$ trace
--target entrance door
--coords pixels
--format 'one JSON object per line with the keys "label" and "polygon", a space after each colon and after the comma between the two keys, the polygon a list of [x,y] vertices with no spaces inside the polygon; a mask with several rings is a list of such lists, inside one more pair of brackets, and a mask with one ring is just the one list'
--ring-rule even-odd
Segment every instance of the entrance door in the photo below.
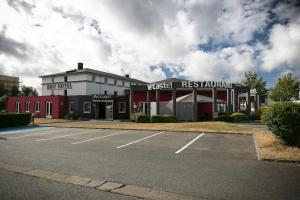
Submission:
{"label": "entrance door", "polygon": [[106,120],[112,120],[113,118],[113,102],[106,102]]}
{"label": "entrance door", "polygon": [[46,102],[46,118],[52,118],[52,102]]}

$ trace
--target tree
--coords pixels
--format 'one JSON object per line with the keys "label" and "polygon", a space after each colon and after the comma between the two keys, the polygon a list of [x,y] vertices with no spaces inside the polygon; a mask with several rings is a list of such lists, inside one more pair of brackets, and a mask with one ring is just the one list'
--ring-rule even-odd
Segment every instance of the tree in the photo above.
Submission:
{"label": "tree", "polygon": [[266,83],[261,76],[260,76],[256,74],[258,73],[249,71],[245,73],[245,79],[241,83],[247,86],[251,89],[256,89],[257,92],[259,96],[266,96],[267,94]]}
{"label": "tree", "polygon": [[291,73],[289,73],[278,79],[278,80],[275,86],[271,92],[271,96],[269,97],[275,101],[290,101],[297,98],[300,86],[300,81],[293,77]]}
{"label": "tree", "polygon": [[11,96],[18,96],[20,92],[17,86],[13,86],[11,90]]}
{"label": "tree", "polygon": [[22,86],[21,91],[21,95],[24,96],[38,96],[38,93],[36,89],[32,87]]}
{"label": "tree", "polygon": [[0,97],[7,94],[8,91],[6,90],[3,83],[0,83]]}

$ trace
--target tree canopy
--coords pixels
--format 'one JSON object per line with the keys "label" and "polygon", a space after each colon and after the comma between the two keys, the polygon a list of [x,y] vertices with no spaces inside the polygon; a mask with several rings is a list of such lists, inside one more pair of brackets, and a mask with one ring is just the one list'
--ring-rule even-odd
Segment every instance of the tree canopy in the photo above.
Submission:
{"label": "tree canopy", "polygon": [[32,87],[22,86],[21,91],[21,95],[24,96],[38,96],[38,93],[36,89]]}
{"label": "tree canopy", "polygon": [[264,78],[260,76],[255,72],[253,72],[249,71],[245,73],[245,79],[241,83],[247,86],[251,88],[249,89],[256,89],[257,93],[261,96],[265,96],[267,95],[266,82],[262,79]]}
{"label": "tree canopy", "polygon": [[290,101],[298,98],[300,85],[300,81],[298,81],[295,77],[294,78],[290,72],[289,74],[287,74],[278,79],[276,84],[272,91],[271,92],[271,96],[269,97],[275,101]]}

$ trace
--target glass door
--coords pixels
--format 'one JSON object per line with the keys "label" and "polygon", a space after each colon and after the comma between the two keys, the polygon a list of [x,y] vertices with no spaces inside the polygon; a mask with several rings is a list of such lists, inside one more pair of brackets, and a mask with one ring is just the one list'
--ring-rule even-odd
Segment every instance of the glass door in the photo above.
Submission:
{"label": "glass door", "polygon": [[46,102],[46,118],[52,118],[52,102]]}
{"label": "glass door", "polygon": [[106,120],[112,120],[113,118],[113,102],[106,102]]}

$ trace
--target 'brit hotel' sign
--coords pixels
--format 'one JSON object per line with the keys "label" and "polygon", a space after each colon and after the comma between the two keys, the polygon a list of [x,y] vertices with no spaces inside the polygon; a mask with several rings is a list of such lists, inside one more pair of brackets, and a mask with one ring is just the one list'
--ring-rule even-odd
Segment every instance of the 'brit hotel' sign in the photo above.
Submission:
{"label": "'brit hotel' sign", "polygon": [[177,88],[232,88],[232,83],[230,83],[223,81],[183,81],[179,82],[166,82],[150,84],[148,86],[148,90],[152,90],[167,89],[171,89],[176,83]]}
{"label": "'brit hotel' sign", "polygon": [[47,84],[47,90],[63,90],[72,89],[72,84],[70,83],[54,83],[52,84]]}

